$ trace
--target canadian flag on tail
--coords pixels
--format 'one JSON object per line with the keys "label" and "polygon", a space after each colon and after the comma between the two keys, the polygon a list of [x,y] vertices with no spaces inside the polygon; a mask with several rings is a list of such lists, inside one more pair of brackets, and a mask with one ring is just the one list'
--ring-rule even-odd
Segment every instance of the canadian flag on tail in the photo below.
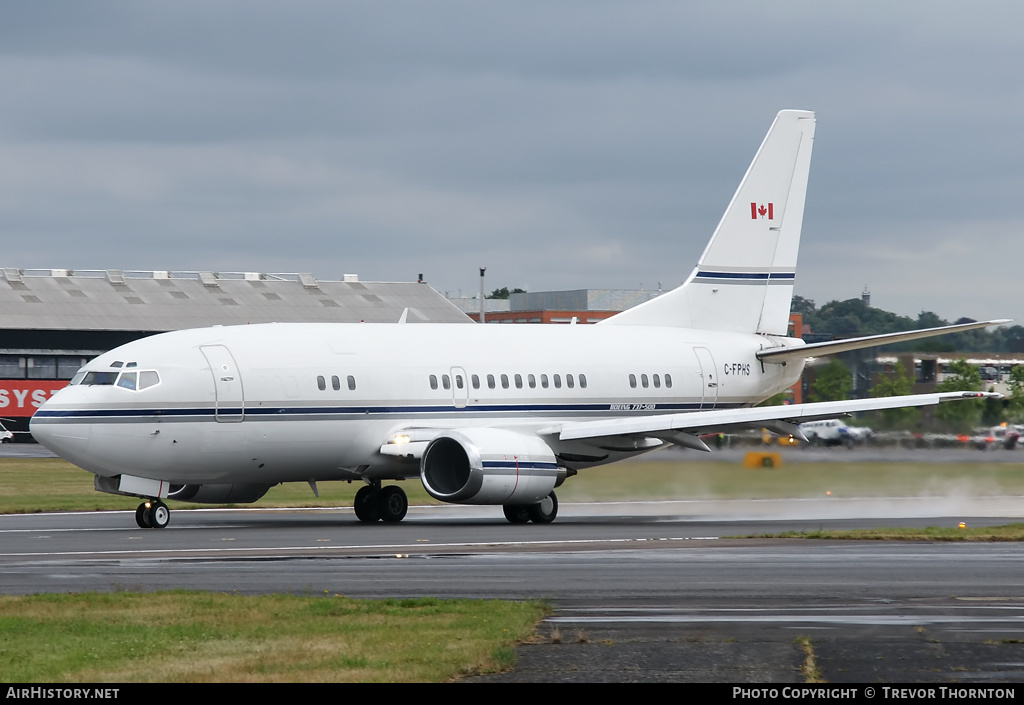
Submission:
{"label": "canadian flag on tail", "polygon": [[751,211],[752,219],[764,218],[766,215],[768,220],[773,220],[773,203],[769,203],[766,205],[761,205],[751,202]]}

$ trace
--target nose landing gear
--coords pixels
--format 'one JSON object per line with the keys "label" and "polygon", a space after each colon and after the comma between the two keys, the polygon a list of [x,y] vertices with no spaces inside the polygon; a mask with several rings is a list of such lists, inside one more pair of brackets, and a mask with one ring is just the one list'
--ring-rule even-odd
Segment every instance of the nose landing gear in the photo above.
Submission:
{"label": "nose landing gear", "polygon": [[136,522],[140,528],[164,528],[169,524],[170,516],[170,511],[166,504],[159,500],[148,500],[137,507],[136,512]]}

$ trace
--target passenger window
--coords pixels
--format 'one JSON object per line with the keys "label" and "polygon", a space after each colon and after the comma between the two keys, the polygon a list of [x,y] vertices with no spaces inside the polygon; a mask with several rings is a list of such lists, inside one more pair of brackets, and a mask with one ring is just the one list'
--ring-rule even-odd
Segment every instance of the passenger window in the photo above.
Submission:
{"label": "passenger window", "polygon": [[568,388],[574,388],[574,379],[572,374],[567,374],[566,377],[566,383]]}
{"label": "passenger window", "polygon": [[139,373],[139,390],[141,390],[157,385],[160,381],[158,373],[155,371],[143,371]]}
{"label": "passenger window", "polygon": [[542,388],[548,388],[549,384],[548,381],[548,377],[545,373],[540,375],[541,384]]}
{"label": "passenger window", "polygon": [[338,376],[334,375],[331,379],[332,383],[332,389],[338,392],[341,388],[340,380]]}
{"label": "passenger window", "polygon": [[464,388],[464,381],[462,375],[455,375],[455,378],[456,386],[459,390]]}
{"label": "passenger window", "polygon": [[324,376],[317,376],[317,383],[318,389],[322,391],[326,390],[326,382]]}
{"label": "passenger window", "polygon": [[487,376],[487,380],[488,388],[491,389],[495,389],[495,379],[493,374],[488,374]]}
{"label": "passenger window", "polygon": [[664,376],[665,384],[666,388],[671,388],[672,386],[672,379],[670,374],[666,373]]}
{"label": "passenger window", "polygon": [[648,388],[649,380],[648,381],[648,376],[645,374],[641,374],[641,384],[644,389]]}
{"label": "passenger window", "polygon": [[653,374],[652,377],[653,385],[656,389],[661,387],[661,382],[660,375],[658,374]]}
{"label": "passenger window", "polygon": [[636,388],[637,386],[637,382],[635,374],[631,373],[629,375],[629,383],[631,388]]}
{"label": "passenger window", "polygon": [[557,389],[561,388],[561,378],[559,374],[554,374],[553,377],[553,383],[555,388]]}
{"label": "passenger window", "polygon": [[507,374],[501,374],[500,379],[501,377],[501,384],[503,389],[509,389],[509,379]]}
{"label": "passenger window", "polygon": [[350,375],[347,378],[348,389],[354,391],[356,388],[356,382],[354,376]]}
{"label": "passenger window", "polygon": [[579,377],[579,381],[581,389],[582,388],[587,388],[587,380],[585,374],[580,373]]}
{"label": "passenger window", "polygon": [[478,374],[472,374],[471,379],[473,389],[480,389],[480,380]]}
{"label": "passenger window", "polygon": [[446,374],[441,377],[443,386],[445,390],[451,389],[451,384],[450,377]]}
{"label": "passenger window", "polygon": [[523,385],[522,375],[518,373],[514,375],[514,379],[515,385],[517,389],[522,389]]}
{"label": "passenger window", "polygon": [[125,372],[120,375],[116,386],[130,390],[136,390],[137,386],[137,372]]}
{"label": "passenger window", "polygon": [[536,388],[536,378],[534,374],[528,374],[527,379],[529,388],[533,389]]}
{"label": "passenger window", "polygon": [[436,375],[431,374],[429,377],[430,386],[432,390],[438,389],[438,383]]}

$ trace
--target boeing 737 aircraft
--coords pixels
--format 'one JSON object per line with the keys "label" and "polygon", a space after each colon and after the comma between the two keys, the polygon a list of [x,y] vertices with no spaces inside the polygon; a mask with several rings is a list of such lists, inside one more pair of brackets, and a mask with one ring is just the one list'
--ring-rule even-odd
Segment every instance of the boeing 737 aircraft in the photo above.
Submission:
{"label": "boeing 737 aircraft", "polygon": [[364,522],[403,520],[409,503],[403,489],[383,483],[419,477],[428,494],[445,502],[502,505],[509,522],[551,522],[558,511],[554,489],[577,472],[671,444],[708,452],[700,435],[752,427],[801,436],[796,423],[859,411],[934,404],[981,393],[948,393],[757,408],[753,405],[797,383],[807,359],[840,351],[992,325],[995,321],[812,345],[786,336],[815,124],[811,111],[780,111],[695,268],[680,287],[595,325],[267,324],[186,330],[140,339],[95,358],[35,413],[30,430],[43,445],[95,475],[96,490],[144,498],[135,515],[141,527],[165,528],[171,516],[163,498],[200,502],[253,502],[277,483],[337,481],[365,482],[355,498],[355,513]]}

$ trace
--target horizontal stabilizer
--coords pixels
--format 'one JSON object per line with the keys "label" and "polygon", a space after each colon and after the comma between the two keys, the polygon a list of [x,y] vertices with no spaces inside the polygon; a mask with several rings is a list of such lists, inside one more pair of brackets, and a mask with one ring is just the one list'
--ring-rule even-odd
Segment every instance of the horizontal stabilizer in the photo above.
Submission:
{"label": "horizontal stabilizer", "polygon": [[812,358],[858,349],[873,347],[946,334],[972,330],[1007,323],[1012,319],[999,319],[988,321],[946,326],[898,333],[886,334],[786,347],[768,348],[755,354],[761,362],[782,364],[791,361]]}

